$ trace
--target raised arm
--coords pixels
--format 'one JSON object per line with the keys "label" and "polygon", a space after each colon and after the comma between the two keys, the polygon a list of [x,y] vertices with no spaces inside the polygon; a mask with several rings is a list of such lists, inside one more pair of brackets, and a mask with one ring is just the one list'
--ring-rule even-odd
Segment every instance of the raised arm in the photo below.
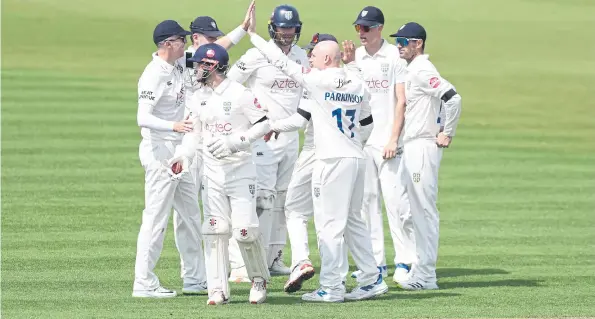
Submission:
{"label": "raised arm", "polygon": [[244,21],[237,28],[230,32],[226,35],[220,38],[215,42],[223,47],[228,50],[235,45],[239,43],[244,36],[245,36],[248,29],[251,11],[254,9],[255,1],[253,0],[250,4],[246,13]]}
{"label": "raised arm", "polygon": [[311,69],[304,66],[302,66],[291,60],[283,53],[279,47],[273,43],[267,41],[254,32],[248,31],[252,43],[266,58],[268,62],[299,83],[304,87],[307,83],[314,86],[315,76],[318,70]]}

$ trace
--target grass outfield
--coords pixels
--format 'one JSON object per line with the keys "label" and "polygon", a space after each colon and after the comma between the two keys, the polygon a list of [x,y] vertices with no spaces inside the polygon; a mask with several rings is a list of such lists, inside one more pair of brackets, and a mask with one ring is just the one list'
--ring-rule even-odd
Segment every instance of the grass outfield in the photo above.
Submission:
{"label": "grass outfield", "polygon": [[[2,10],[2,318],[162,318],[167,317],[230,318],[548,317],[573,316],[595,316],[595,119],[594,89],[595,69],[595,2],[586,0],[526,0],[478,1],[468,0],[372,1],[387,15],[386,35],[412,19],[424,24],[429,34],[427,49],[441,73],[455,85],[463,97],[463,113],[455,144],[445,153],[440,174],[441,235],[438,270],[440,291],[410,293],[397,290],[392,283],[390,293],[376,300],[332,305],[302,303],[299,297],[282,293],[283,277],[276,277],[271,284],[268,304],[257,306],[247,304],[249,285],[233,285],[232,305],[207,309],[205,297],[181,297],[169,300],[141,300],[131,298],[136,241],[143,207],[143,172],[138,160],[139,130],[136,126],[136,83],[154,48],[151,36],[155,24],[170,17],[187,26],[196,15],[213,15],[223,30],[231,30],[242,20],[248,0],[196,1],[128,1],[4,0]],[[348,5],[343,1],[296,0],[304,24],[302,45],[316,32],[330,32],[342,39],[357,39],[351,24],[364,3]],[[179,262],[170,226],[157,272],[165,286],[180,291]],[[265,35],[266,20],[276,2],[259,0],[257,8],[261,35]],[[249,47],[248,39],[230,52],[234,60]],[[305,284],[305,290],[316,289],[318,276]],[[393,260],[391,241],[387,236],[388,260]]]}

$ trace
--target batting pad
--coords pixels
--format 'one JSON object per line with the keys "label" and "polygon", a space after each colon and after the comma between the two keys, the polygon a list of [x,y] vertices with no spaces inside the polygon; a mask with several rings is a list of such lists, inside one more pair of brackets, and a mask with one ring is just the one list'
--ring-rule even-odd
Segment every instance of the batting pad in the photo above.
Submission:
{"label": "batting pad", "polygon": [[270,275],[266,260],[266,256],[261,235],[258,228],[250,227],[238,228],[233,230],[233,236],[237,241],[244,261],[248,275],[252,280],[255,277],[261,277],[268,281],[270,279]]}
{"label": "batting pad", "polygon": [[205,250],[205,260],[207,276],[207,282],[209,297],[216,291],[222,291],[227,299],[230,297],[230,289],[228,280],[229,268],[229,254],[228,250],[230,234],[228,225],[223,219],[213,218],[209,218],[203,225],[203,231]]}

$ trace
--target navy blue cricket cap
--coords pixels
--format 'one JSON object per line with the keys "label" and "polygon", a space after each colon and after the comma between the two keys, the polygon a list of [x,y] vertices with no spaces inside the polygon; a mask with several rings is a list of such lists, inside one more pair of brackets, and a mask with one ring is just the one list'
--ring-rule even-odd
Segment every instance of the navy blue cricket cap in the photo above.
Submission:
{"label": "navy blue cricket cap", "polygon": [[390,35],[390,37],[399,37],[419,39],[426,40],[426,32],[424,28],[419,24],[415,22],[409,22],[400,27],[398,31],[395,33]]}
{"label": "navy blue cricket cap", "polygon": [[338,44],[337,38],[330,34],[325,34],[315,33],[310,43],[303,48],[305,50],[311,50],[315,47],[317,43],[324,41],[330,41],[337,42]]}
{"label": "navy blue cricket cap", "polygon": [[173,20],[165,20],[160,23],[155,27],[153,35],[153,39],[155,44],[157,44],[170,37],[176,35],[185,37],[191,34],[190,32],[185,30],[181,27],[179,23]]}
{"label": "navy blue cricket cap", "polygon": [[220,37],[226,35],[221,31],[220,31],[215,20],[211,17],[207,16],[198,16],[190,25],[190,29],[192,33],[197,33],[202,34],[206,36],[215,38]]}
{"label": "navy blue cricket cap", "polygon": [[356,20],[352,25],[361,25],[370,27],[382,24],[383,25],[385,21],[384,16],[382,12],[379,8],[372,6],[367,6],[361,10]]}
{"label": "navy blue cricket cap", "polygon": [[213,60],[218,62],[219,66],[227,66],[229,62],[229,56],[227,51],[221,46],[215,43],[206,44],[199,46],[199,47],[191,58],[187,61],[200,63],[204,59]]}

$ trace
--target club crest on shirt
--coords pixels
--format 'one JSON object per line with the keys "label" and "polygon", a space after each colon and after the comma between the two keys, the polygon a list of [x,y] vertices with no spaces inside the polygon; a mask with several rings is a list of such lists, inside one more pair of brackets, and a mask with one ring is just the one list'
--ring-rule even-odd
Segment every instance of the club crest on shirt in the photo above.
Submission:
{"label": "club crest on shirt", "polygon": [[320,195],[320,189],[319,187],[315,187],[314,190],[314,196],[318,198]]}
{"label": "club crest on shirt", "polygon": [[382,63],[381,66],[381,71],[386,74],[388,72],[389,68],[389,64],[387,63]]}
{"label": "club crest on shirt", "polygon": [[412,176],[413,181],[416,183],[420,182],[421,174],[419,173],[413,173]]}
{"label": "club crest on shirt", "polygon": [[254,184],[250,184],[249,187],[249,191],[253,198],[254,198],[256,188]]}

